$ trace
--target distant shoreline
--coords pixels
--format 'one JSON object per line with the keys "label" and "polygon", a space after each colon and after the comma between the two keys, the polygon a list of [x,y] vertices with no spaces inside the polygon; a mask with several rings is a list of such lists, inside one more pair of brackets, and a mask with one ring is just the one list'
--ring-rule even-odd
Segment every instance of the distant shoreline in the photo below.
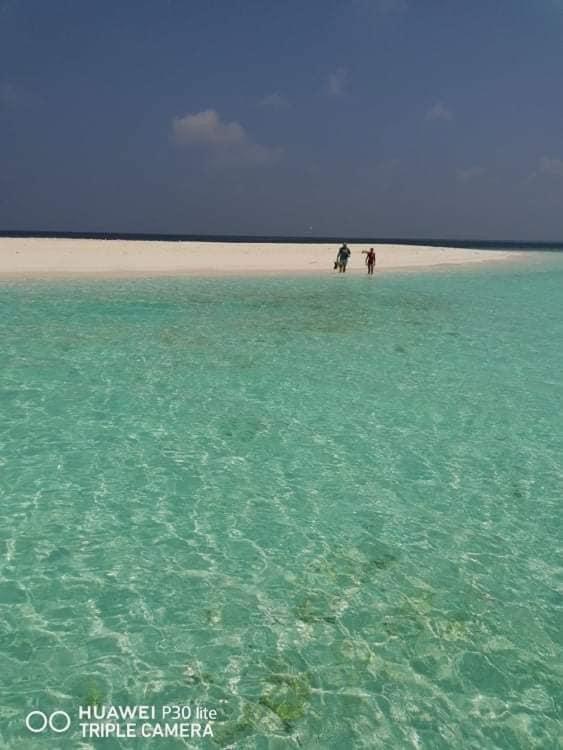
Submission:
{"label": "distant shoreline", "polygon": [[[93,278],[127,278],[161,276],[282,276],[303,275],[326,276],[336,275],[333,266],[339,243],[260,243],[182,242],[53,238],[0,238],[0,278],[7,279],[86,277]],[[417,271],[442,267],[468,267],[476,264],[515,261],[527,256],[525,252],[415,245],[370,243],[376,248],[376,275],[388,271]],[[371,244],[349,242],[352,255],[346,275],[364,275],[366,271],[362,250],[366,250]]]}
{"label": "distant shoreline", "polygon": [[330,244],[346,242],[352,244],[393,245],[497,250],[526,251],[552,251],[563,252],[563,241],[536,241],[467,239],[439,238],[365,237],[355,237],[346,235],[328,236],[226,235],[158,233],[106,232],[39,230],[0,230],[0,239],[65,239],[138,241],[151,242],[197,242],[231,244],[246,244],[250,243],[271,244]]}

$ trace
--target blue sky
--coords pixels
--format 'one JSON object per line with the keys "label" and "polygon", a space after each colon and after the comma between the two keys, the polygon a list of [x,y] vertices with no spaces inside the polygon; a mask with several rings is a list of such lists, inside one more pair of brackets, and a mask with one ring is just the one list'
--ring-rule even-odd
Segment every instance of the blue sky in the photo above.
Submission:
{"label": "blue sky", "polygon": [[430,237],[563,240],[563,0],[102,0],[0,0],[0,229],[24,229],[192,233]]}

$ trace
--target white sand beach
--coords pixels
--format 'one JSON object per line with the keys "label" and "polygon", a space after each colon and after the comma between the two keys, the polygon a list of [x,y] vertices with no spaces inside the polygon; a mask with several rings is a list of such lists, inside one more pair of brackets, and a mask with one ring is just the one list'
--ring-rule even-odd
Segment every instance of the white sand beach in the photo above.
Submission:
{"label": "white sand beach", "polygon": [[[80,276],[121,277],[168,275],[216,276],[223,275],[332,274],[338,244],[308,243],[261,243],[183,242],[49,238],[0,238],[0,277],[17,278]],[[376,252],[376,274],[392,270],[419,270],[441,266],[462,266],[487,262],[505,262],[526,254],[507,251],[389,244],[374,245]],[[347,274],[366,274],[363,251],[369,248],[368,244],[348,243],[352,253]]]}

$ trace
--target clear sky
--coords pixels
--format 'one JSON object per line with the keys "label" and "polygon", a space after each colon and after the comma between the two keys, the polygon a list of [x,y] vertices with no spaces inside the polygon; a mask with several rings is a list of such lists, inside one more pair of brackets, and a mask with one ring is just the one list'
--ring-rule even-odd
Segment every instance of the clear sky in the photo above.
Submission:
{"label": "clear sky", "polygon": [[563,0],[0,0],[0,229],[24,229],[190,233],[434,237],[563,240]]}

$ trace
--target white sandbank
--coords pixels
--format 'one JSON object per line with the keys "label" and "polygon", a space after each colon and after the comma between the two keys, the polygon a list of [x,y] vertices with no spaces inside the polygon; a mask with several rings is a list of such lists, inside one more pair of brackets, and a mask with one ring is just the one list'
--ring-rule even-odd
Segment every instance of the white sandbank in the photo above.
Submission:
{"label": "white sandbank", "polygon": [[[78,276],[123,277],[167,275],[215,276],[230,275],[263,275],[334,274],[333,265],[339,244],[180,242],[83,239],[0,238],[0,278],[24,278]],[[443,247],[385,244],[376,246],[376,274],[390,270],[419,270],[441,266],[463,266],[477,263],[506,261],[525,254],[506,251]],[[348,243],[352,253],[347,274],[366,274],[363,251],[370,245]]]}

